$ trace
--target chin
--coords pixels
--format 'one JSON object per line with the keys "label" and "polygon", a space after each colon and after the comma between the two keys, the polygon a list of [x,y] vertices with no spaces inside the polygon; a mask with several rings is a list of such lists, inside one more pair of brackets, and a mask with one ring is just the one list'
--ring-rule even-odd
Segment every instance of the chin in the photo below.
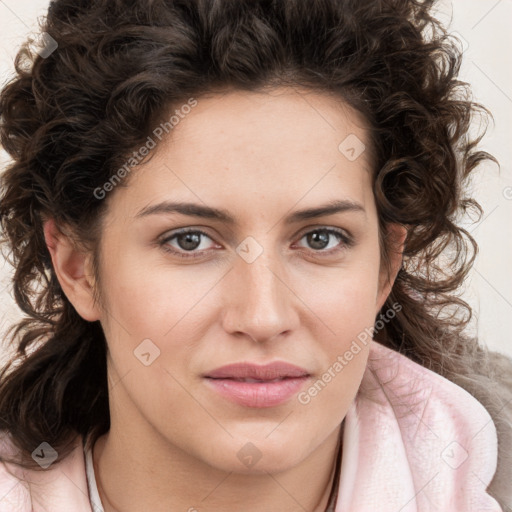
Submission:
{"label": "chin", "polygon": [[210,460],[209,463],[222,471],[251,475],[283,472],[292,468],[301,462],[308,455],[300,450],[301,443],[297,442],[292,443],[274,442],[257,437],[253,438],[248,438],[244,436],[244,438],[233,439],[229,446],[225,446],[221,448],[221,453],[212,454],[215,460]]}

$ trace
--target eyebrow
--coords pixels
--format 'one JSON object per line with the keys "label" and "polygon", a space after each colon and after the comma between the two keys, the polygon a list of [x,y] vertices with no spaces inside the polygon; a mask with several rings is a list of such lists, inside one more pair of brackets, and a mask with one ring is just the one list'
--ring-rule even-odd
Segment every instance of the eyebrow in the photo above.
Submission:
{"label": "eyebrow", "polygon": [[[136,214],[135,218],[141,218],[152,215],[159,214],[168,214],[177,213],[190,216],[216,220],[232,225],[236,224],[235,218],[226,210],[207,206],[195,203],[163,201],[157,204],[144,207]],[[351,200],[343,199],[341,200],[335,200],[320,206],[296,211],[285,218],[285,224],[291,224],[296,223],[301,221],[342,212],[358,212],[366,215],[366,211],[362,205]]]}

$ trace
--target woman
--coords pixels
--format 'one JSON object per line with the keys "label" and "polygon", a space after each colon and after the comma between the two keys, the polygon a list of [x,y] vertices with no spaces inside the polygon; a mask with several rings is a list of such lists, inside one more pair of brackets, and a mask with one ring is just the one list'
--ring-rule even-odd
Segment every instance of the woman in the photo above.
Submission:
{"label": "woman", "polygon": [[487,155],[465,136],[477,106],[463,96],[468,87],[457,80],[460,52],[430,12],[432,1],[183,1],[54,1],[50,7],[40,48],[19,52],[16,78],[1,91],[1,142],[14,160],[2,177],[0,220],[16,271],[13,282],[16,301],[28,317],[12,329],[18,355],[0,376],[0,414],[3,436],[0,510],[227,511],[509,510],[510,391],[499,378],[499,371],[510,372],[510,360],[488,352],[463,331],[471,309],[456,294],[473,262],[476,245],[470,234],[455,224],[456,213],[478,203],[464,196],[464,180]]}

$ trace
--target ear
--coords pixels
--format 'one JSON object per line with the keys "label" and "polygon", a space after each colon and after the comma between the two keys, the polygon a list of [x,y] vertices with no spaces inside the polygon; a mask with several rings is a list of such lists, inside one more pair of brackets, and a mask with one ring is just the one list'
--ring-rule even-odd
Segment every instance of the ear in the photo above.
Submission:
{"label": "ear", "polygon": [[379,287],[376,302],[376,314],[380,311],[391,291],[397,275],[402,263],[404,246],[407,233],[407,228],[402,225],[394,223],[395,224],[388,224],[384,236],[390,247],[389,254],[389,272],[385,262],[381,260],[379,276]]}
{"label": "ear", "polygon": [[94,283],[92,275],[89,255],[77,249],[71,240],[58,229],[53,219],[47,219],[43,225],[46,244],[50,253],[55,272],[63,291],[68,299],[73,305],[80,316],[88,321],[95,321],[100,319],[100,307],[93,301]]}

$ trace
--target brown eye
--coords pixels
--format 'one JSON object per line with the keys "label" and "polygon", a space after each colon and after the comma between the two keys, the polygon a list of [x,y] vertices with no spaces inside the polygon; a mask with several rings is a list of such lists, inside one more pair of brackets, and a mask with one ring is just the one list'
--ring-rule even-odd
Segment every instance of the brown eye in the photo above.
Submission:
{"label": "brown eye", "polygon": [[301,240],[305,239],[308,246],[310,248],[315,252],[324,252],[328,254],[331,254],[344,249],[353,245],[353,241],[346,235],[342,232],[331,228],[321,228],[310,231],[302,236]]}
{"label": "brown eye", "polygon": [[[202,256],[207,249],[203,247],[201,250],[197,250],[201,245],[203,238],[211,239],[208,234],[203,231],[195,229],[191,230],[182,230],[175,233],[162,239],[159,244],[164,250],[171,253],[184,258]],[[176,245],[169,245],[172,240],[176,240]]]}
{"label": "brown eye", "polygon": [[194,232],[188,232],[181,234],[175,235],[176,240],[181,249],[188,251],[196,249],[200,244],[202,235]]}

